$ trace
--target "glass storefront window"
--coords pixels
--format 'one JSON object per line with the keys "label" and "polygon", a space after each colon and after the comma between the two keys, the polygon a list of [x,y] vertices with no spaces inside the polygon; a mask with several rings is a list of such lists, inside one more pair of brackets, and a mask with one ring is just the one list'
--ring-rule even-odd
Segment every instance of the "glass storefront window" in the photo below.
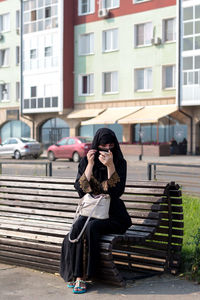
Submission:
{"label": "glass storefront window", "polygon": [[2,142],[8,138],[11,137],[30,137],[30,127],[25,123],[18,120],[14,120],[16,121],[10,121],[6,123],[2,126],[0,131],[1,133],[1,140]]}
{"label": "glass storefront window", "polygon": [[157,143],[157,133],[158,135],[158,139],[159,143],[161,143],[170,142],[172,138],[176,139],[177,143],[181,142],[184,138],[187,138],[187,125],[179,124],[179,123],[172,120],[173,123],[168,125],[159,124],[158,130],[158,134],[157,131],[157,125],[151,124],[147,125],[137,124],[133,126],[133,143],[140,143],[140,141],[143,143],[147,143],[152,144]]}
{"label": "glass storefront window", "polygon": [[95,134],[98,129],[101,128],[105,127],[110,129],[114,131],[119,142],[122,142],[123,131],[123,127],[121,125],[117,124],[107,124],[109,125],[101,124],[97,124],[93,125],[85,125],[80,127],[79,130],[79,135],[82,136],[94,137]]}

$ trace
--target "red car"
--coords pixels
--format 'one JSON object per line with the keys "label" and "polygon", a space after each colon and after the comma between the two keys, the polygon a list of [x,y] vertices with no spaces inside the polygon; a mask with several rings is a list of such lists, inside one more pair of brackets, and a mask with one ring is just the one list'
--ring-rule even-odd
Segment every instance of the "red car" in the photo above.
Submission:
{"label": "red car", "polygon": [[77,137],[68,137],[62,138],[59,142],[55,144],[50,146],[47,150],[48,160],[53,161],[58,158],[67,158],[74,161],[75,162],[79,162],[80,158],[84,157],[91,148],[92,137],[83,137],[79,136]]}

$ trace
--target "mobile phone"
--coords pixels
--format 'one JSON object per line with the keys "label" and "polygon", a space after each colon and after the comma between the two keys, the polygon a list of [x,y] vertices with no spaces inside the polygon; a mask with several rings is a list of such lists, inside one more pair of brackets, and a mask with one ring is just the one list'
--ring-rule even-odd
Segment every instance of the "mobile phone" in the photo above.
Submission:
{"label": "mobile phone", "polygon": [[109,152],[109,149],[105,149],[107,148],[103,149],[99,149],[99,151],[108,152]]}

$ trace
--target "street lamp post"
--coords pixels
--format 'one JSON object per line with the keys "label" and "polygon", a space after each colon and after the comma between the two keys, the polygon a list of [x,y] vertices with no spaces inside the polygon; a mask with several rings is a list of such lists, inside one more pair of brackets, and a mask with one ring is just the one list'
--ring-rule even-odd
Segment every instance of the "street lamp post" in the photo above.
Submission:
{"label": "street lamp post", "polygon": [[142,139],[144,134],[141,128],[141,126],[140,124],[139,136],[141,147],[141,151],[139,157],[140,162],[142,160],[143,152],[143,144]]}

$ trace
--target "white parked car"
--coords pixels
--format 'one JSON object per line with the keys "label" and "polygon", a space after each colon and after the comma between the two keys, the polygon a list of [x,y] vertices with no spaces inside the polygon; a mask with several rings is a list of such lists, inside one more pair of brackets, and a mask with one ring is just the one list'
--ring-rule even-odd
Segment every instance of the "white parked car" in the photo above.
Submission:
{"label": "white parked car", "polygon": [[20,138],[15,138],[11,137],[13,138],[9,138],[3,142],[0,146],[0,157],[3,156],[11,156],[12,158],[19,159],[26,156],[34,156],[32,157],[37,158],[43,153],[43,149],[42,144],[31,138],[22,137]]}

